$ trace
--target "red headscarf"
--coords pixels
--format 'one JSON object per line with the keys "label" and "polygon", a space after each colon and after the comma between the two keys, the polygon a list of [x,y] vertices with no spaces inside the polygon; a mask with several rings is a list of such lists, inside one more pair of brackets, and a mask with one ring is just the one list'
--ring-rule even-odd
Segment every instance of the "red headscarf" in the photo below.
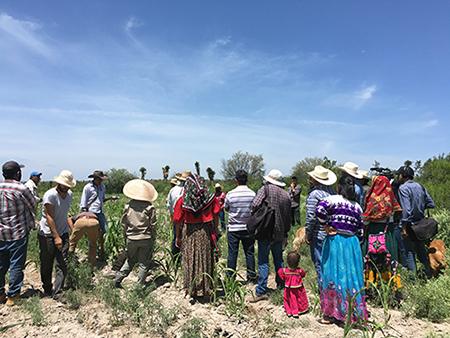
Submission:
{"label": "red headscarf", "polygon": [[372,185],[366,196],[366,204],[365,211],[363,215],[365,221],[374,221],[374,222],[383,220],[391,216],[394,212],[402,210],[400,205],[397,200],[395,196],[391,185],[387,177],[383,176],[376,176],[372,181]]}

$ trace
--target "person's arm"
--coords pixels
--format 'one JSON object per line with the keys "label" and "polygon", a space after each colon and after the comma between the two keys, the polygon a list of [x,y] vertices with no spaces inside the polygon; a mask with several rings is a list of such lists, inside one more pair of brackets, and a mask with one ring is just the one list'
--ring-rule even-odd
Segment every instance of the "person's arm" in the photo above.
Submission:
{"label": "person's arm", "polygon": [[80,210],[84,211],[88,211],[88,198],[89,200],[88,191],[88,186],[86,185],[83,189],[81,196],[80,203]]}
{"label": "person's arm", "polygon": [[318,201],[313,190],[308,196],[306,202],[306,222],[305,224],[306,238],[309,243],[312,239],[313,234],[317,223],[316,214],[316,208]]}
{"label": "person's arm", "polygon": [[306,271],[302,269],[300,269],[300,276],[303,278],[305,278],[306,274]]}
{"label": "person's arm", "polygon": [[424,189],[425,191],[425,208],[427,209],[431,209],[435,208],[435,204],[433,200],[426,189]]}
{"label": "person's arm", "polygon": [[279,268],[277,272],[279,277],[280,277],[281,280],[285,281],[286,277],[284,271],[284,269],[283,268]]}
{"label": "person's arm", "polygon": [[402,208],[402,212],[401,227],[405,226],[406,224],[410,223],[412,216],[412,207],[408,191],[404,188],[400,187],[399,192],[399,201],[400,203]]}
{"label": "person's arm", "polygon": [[229,211],[230,207],[230,202],[228,194],[225,197],[224,205],[224,209],[227,211]]}
{"label": "person's arm", "polygon": [[46,203],[44,206],[44,210],[47,222],[48,225],[52,236],[54,240],[55,247],[59,250],[61,250],[62,246],[62,240],[57,231],[57,228],[56,223],[54,217],[55,213],[54,212],[54,207],[51,203]]}
{"label": "person's arm", "polygon": [[71,234],[72,233],[74,225],[72,217],[68,217],[67,221],[70,229]]}
{"label": "person's arm", "polygon": [[259,189],[255,197],[252,202],[252,211],[253,211],[260,206],[263,201],[265,197],[265,187],[263,184],[263,187]]}
{"label": "person's arm", "polygon": [[175,204],[174,208],[173,221],[175,225],[176,246],[179,248],[181,247],[182,235],[182,228],[184,221],[184,213],[182,209],[183,199],[184,198],[180,197]]}

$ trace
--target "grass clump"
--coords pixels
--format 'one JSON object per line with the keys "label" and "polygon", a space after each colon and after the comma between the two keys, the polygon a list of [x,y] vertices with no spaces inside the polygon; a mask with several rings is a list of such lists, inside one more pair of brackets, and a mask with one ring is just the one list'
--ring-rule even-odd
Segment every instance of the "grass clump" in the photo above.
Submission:
{"label": "grass clump", "polygon": [[201,338],[206,337],[206,336],[203,331],[205,329],[206,325],[205,321],[199,318],[195,317],[194,317],[189,320],[182,325],[181,330],[181,338]]}
{"label": "grass clump", "polygon": [[39,296],[34,296],[24,301],[22,304],[23,309],[31,316],[31,322],[33,326],[45,326],[47,323],[43,312],[42,307]]}

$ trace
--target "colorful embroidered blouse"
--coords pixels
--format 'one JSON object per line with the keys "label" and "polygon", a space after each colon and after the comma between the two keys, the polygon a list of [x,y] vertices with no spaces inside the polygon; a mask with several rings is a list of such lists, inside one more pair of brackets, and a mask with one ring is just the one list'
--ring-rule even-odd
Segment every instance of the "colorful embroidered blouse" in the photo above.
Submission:
{"label": "colorful embroidered blouse", "polygon": [[330,226],[336,229],[337,233],[345,235],[355,235],[362,236],[363,224],[361,216],[362,212],[360,205],[356,202],[352,202],[339,195],[333,195],[326,198],[319,203],[316,209],[316,214],[320,223]]}
{"label": "colorful embroidered blouse", "polygon": [[279,276],[285,283],[285,288],[299,288],[303,287],[303,279],[306,275],[306,272],[302,269],[299,268],[295,269],[285,268],[281,268],[277,271]]}
{"label": "colorful embroidered blouse", "polygon": [[173,219],[174,223],[185,223],[190,224],[205,223],[213,221],[214,217],[217,216],[220,211],[220,205],[218,200],[214,199],[212,203],[209,206],[197,213],[194,213],[188,210],[183,209],[183,201],[184,197],[180,197],[177,201],[174,208],[174,212]]}

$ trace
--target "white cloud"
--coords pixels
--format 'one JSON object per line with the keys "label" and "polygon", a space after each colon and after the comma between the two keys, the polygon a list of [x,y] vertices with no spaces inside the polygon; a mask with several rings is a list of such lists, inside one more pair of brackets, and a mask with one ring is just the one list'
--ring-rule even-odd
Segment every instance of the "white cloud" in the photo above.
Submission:
{"label": "white cloud", "polygon": [[427,120],[424,124],[425,129],[426,128],[430,128],[435,127],[439,125],[439,121],[437,119],[433,119],[428,121]]}
{"label": "white cloud", "polygon": [[142,22],[141,22],[137,19],[134,17],[129,17],[124,26],[124,29],[127,34],[129,34],[136,28],[142,26]]}
{"label": "white cloud", "polygon": [[377,85],[370,85],[360,89],[356,90],[349,93],[342,93],[334,94],[325,99],[323,103],[326,105],[342,108],[350,108],[354,110],[358,110],[368,103],[374,96],[377,91]]}
{"label": "white cloud", "polygon": [[38,54],[47,58],[51,58],[53,56],[53,52],[51,48],[39,33],[41,27],[38,23],[30,21],[17,19],[5,13],[0,13],[0,33],[13,40],[17,43]]}

